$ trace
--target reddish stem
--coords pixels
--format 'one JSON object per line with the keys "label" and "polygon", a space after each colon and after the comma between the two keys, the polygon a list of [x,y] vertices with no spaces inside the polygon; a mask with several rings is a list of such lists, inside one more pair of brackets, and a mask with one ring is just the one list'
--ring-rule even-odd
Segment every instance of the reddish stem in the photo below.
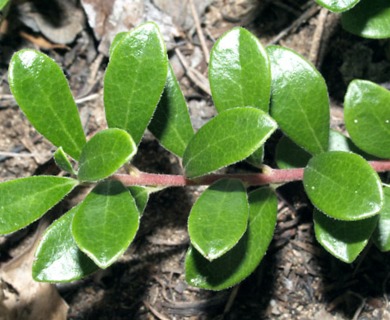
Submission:
{"label": "reddish stem", "polygon": [[[303,176],[304,168],[299,168],[295,169],[267,169],[267,172],[263,173],[243,174],[212,174],[193,179],[188,179],[184,176],[180,175],[154,174],[141,172],[129,175],[121,174],[114,174],[111,178],[122,182],[126,186],[132,186],[136,185],[147,186],[180,186],[203,185],[209,185],[220,179],[225,178],[239,179],[249,186],[258,186],[270,184],[276,184],[302,180]],[[370,161],[369,163],[376,172],[381,172],[390,171],[390,160],[384,161]]]}

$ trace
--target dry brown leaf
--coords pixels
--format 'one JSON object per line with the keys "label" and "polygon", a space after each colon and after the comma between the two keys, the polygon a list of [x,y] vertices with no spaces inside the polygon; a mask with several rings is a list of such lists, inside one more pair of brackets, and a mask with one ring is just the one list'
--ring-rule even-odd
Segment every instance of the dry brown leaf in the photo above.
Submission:
{"label": "dry brown leaf", "polygon": [[53,284],[35,282],[32,278],[31,270],[34,257],[34,253],[43,232],[47,224],[41,223],[36,233],[35,238],[31,246],[19,256],[15,258],[3,266],[0,270],[0,320],[65,320],[68,310],[68,306],[58,293],[56,288]]}

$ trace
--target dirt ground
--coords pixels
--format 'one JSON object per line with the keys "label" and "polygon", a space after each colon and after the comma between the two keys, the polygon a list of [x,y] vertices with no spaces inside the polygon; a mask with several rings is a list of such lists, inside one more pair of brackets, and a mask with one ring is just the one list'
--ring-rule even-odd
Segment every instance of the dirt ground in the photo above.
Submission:
{"label": "dirt ground", "polygon": [[[118,263],[83,280],[68,284],[58,284],[56,289],[69,306],[67,319],[313,319],[390,319],[389,293],[390,255],[381,253],[373,246],[369,246],[354,264],[348,265],[336,260],[319,246],[313,235],[312,208],[306,199],[301,183],[292,183],[279,188],[279,214],[275,235],[269,250],[258,269],[245,281],[232,289],[219,292],[211,292],[190,287],[184,280],[184,258],[189,243],[186,227],[190,207],[203,188],[171,188],[152,195],[141,222],[141,227],[135,241]],[[204,35],[208,50],[219,36],[234,26],[244,26],[257,35],[264,45],[277,44],[292,48],[312,61],[324,76],[329,89],[331,108],[332,127],[343,131],[342,104],[347,85],[351,79],[360,77],[390,87],[390,41],[361,39],[342,30],[338,16],[321,9],[311,0],[237,0],[193,1],[197,12],[190,11],[191,1],[129,1],[131,9],[127,23],[134,24],[146,19],[157,20],[165,26],[163,33],[168,41],[169,56],[187,100],[194,126],[198,128],[215,114],[207,83],[207,63],[199,34]],[[37,1],[15,1],[7,18],[0,27],[0,181],[37,174],[61,174],[55,167],[51,158],[54,148],[33,129],[18,108],[9,91],[7,80],[8,63],[12,53],[21,48],[36,48],[50,55],[60,64],[69,80],[72,91],[77,100],[85,131],[90,136],[105,126],[102,96],[102,81],[107,61],[107,44],[112,33],[119,30],[115,24],[103,27],[91,23],[91,11],[94,7],[95,18],[108,12],[104,0],[71,1],[70,15],[58,15],[58,7],[46,6],[44,0]],[[160,173],[181,173],[180,161],[159,146],[151,134],[147,134],[133,163],[142,171]],[[0,239],[0,262],[2,267],[11,262],[27,250],[37,228],[37,223],[30,227]],[[75,194],[49,214],[52,219],[66,211],[81,195]],[[56,20],[56,25],[42,25],[41,13]],[[254,170],[243,164],[239,164],[232,170]],[[123,1],[111,1],[119,7]],[[201,32],[197,31],[196,22],[201,25]],[[267,165],[273,165],[266,154]],[[0,319],[2,298],[0,293]],[[272,143],[267,152],[272,153]]]}

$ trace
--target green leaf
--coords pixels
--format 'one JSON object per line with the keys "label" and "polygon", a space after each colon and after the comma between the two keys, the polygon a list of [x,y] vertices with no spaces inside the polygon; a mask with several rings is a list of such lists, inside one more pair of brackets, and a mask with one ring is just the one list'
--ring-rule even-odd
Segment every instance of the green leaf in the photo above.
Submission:
{"label": "green leaf", "polygon": [[68,282],[80,279],[94,272],[99,269],[78,247],[72,236],[71,229],[71,225],[73,217],[79,206],[77,206],[69,211],[51,225],[45,232],[36,251],[32,269],[33,278],[37,281],[46,282]]}
{"label": "green leaf", "polygon": [[340,151],[331,151],[313,157],[305,168],[303,181],[306,193],[311,201],[319,210],[336,219],[343,220],[359,220],[367,218],[377,214],[383,205],[383,195],[381,183],[378,175],[368,163],[359,155],[352,153]]}
{"label": "green leaf", "polygon": [[68,194],[78,184],[77,180],[62,177],[44,176],[32,176],[34,177],[22,178],[0,183],[0,234],[5,234],[13,232],[26,226],[38,219]]}
{"label": "green leaf", "polygon": [[263,164],[264,154],[264,145],[263,145],[257,149],[247,158],[246,159],[247,162],[253,166],[259,168],[261,168]]}
{"label": "green leaf", "polygon": [[255,36],[243,28],[237,27],[224,34],[215,44],[211,52],[210,60],[209,75],[210,84],[213,100],[218,112],[231,108],[250,106],[259,108],[266,112],[268,111],[270,95],[271,79],[269,59],[266,52],[261,44]]}
{"label": "green leaf", "polygon": [[130,135],[124,130],[112,128],[100,131],[89,140],[83,149],[80,159],[78,178],[82,181],[96,181],[107,177],[114,173],[123,165],[131,159],[136,152],[137,148]]}
{"label": "green leaf", "polygon": [[188,145],[183,157],[183,163],[187,177],[192,178],[198,177],[247,158],[250,155],[263,144],[274,131],[277,126],[276,122],[263,111],[252,107],[243,107],[230,109],[222,112],[203,126],[199,130],[191,140]]}
{"label": "green leaf", "polygon": [[135,201],[137,207],[139,211],[140,215],[142,215],[146,207],[149,198],[149,194],[147,188],[139,186],[130,186],[132,187],[128,187],[128,189]]}
{"label": "green leaf", "polygon": [[220,179],[203,192],[194,205],[190,213],[188,223],[188,228],[191,244],[207,259],[211,261],[223,255],[234,247],[247,229],[249,210],[246,190],[243,184],[240,180],[232,179]]}
{"label": "green leaf", "polygon": [[333,12],[341,12],[346,11],[350,9],[356,5],[360,0],[315,0],[318,4],[324,7]]}
{"label": "green leaf", "polygon": [[[283,136],[278,143],[276,147],[276,154],[275,156],[278,167],[282,169],[305,167],[312,156],[298,146],[287,137]],[[328,151],[350,151],[358,154],[362,156],[366,159],[373,159],[373,157],[367,154],[355,146],[350,139],[339,132],[331,129],[329,135],[329,146]]]}
{"label": "green leaf", "polygon": [[251,274],[259,264],[265,254],[272,239],[277,217],[277,199],[275,194],[271,188],[261,188],[253,191],[249,195],[250,213],[248,229],[236,246],[231,250],[221,257],[211,262],[206,259],[192,247],[188,251],[185,262],[186,276],[186,281],[191,285],[205,289],[216,290],[222,290],[230,287],[240,282]]}
{"label": "green leaf", "polygon": [[126,36],[129,33],[127,32],[120,32],[116,34],[110,46],[109,51],[109,56],[111,56],[117,44],[121,42]]}
{"label": "green leaf", "polygon": [[101,268],[106,268],[116,261],[125,251],[134,238],[139,226],[139,212],[134,200],[129,192],[120,182],[112,180],[107,180],[97,185],[86,197],[75,214],[72,224],[72,233],[75,240],[80,249],[85,253]]}
{"label": "green leaf", "polygon": [[57,166],[62,170],[71,174],[76,174],[72,166],[72,165],[64,151],[62,147],[60,147],[55,151],[54,155],[54,159]]}
{"label": "green leaf", "polygon": [[314,227],[317,240],[325,249],[335,257],[346,263],[352,263],[366,246],[371,235],[374,230],[378,220],[377,216],[357,221],[342,221],[333,219],[316,210],[314,212]]}
{"label": "green leaf", "polygon": [[345,98],[344,107],[346,127],[354,143],[360,148],[368,153],[381,158],[390,158],[390,107],[390,92],[382,87],[371,82],[362,80],[353,80],[349,86]]}
{"label": "green leaf", "polygon": [[164,42],[156,24],[151,22],[143,24],[129,32],[126,36],[122,36],[112,52],[105,76],[104,81],[104,100],[107,122],[109,127],[114,128],[119,128],[127,131],[138,145],[151,119],[164,88],[167,76],[168,66],[168,62],[166,50]]}
{"label": "green leaf", "polygon": [[294,143],[292,140],[285,136],[283,136],[279,141],[276,147],[275,154],[275,159],[277,166],[281,169],[301,168],[306,166],[311,157],[311,155]]}
{"label": "green leaf", "polygon": [[384,252],[390,251],[390,188],[385,186],[383,190],[384,192],[384,204],[379,214],[379,219],[377,227],[373,235],[373,240],[378,249]]}
{"label": "green leaf", "polygon": [[29,49],[25,49],[14,54],[10,63],[8,77],[11,91],[14,96],[16,101],[34,127],[57,147],[62,147],[67,154],[78,160],[86,140],[78,113],[77,107],[70,91],[69,86],[63,73],[59,66],[50,58],[41,52]]}
{"label": "green leaf", "polygon": [[356,35],[367,38],[380,39],[390,37],[390,2],[387,0],[361,0],[354,8],[342,14],[342,25],[344,29]]}
{"label": "green leaf", "polygon": [[271,115],[277,122],[281,129],[288,137],[305,150],[312,154],[318,154],[328,150],[330,112],[329,111],[329,103],[327,89],[324,79],[316,69],[302,57],[291,50],[277,46],[271,46],[266,49],[270,57],[272,78],[271,103]]}
{"label": "green leaf", "polygon": [[177,80],[174,74],[172,67],[169,65],[167,78],[163,94],[160,100],[151,122],[149,125],[149,129],[160,142],[163,147],[180,157],[182,157],[190,139],[192,138],[194,134],[186,102]]}

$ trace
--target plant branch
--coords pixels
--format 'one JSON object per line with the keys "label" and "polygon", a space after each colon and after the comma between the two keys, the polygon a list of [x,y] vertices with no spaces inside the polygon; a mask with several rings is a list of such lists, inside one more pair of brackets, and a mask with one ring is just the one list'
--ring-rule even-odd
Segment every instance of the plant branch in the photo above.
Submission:
{"label": "plant branch", "polygon": [[[290,169],[272,169],[267,166],[263,173],[239,174],[212,174],[193,179],[189,179],[182,175],[155,174],[140,172],[134,173],[130,175],[122,174],[115,174],[110,178],[121,182],[126,186],[132,186],[136,185],[145,186],[165,186],[169,187],[203,185],[209,185],[222,178],[240,179],[244,183],[249,186],[258,186],[270,184],[277,184],[295,181],[301,181],[303,178],[304,168]],[[384,161],[370,161],[369,163],[376,172],[381,172],[390,171],[390,160]]]}

